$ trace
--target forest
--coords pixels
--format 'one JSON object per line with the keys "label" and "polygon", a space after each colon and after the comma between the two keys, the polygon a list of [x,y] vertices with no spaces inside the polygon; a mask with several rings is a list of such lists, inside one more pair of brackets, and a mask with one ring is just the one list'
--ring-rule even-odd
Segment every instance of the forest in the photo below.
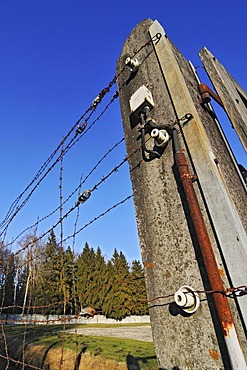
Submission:
{"label": "forest", "polygon": [[143,269],[140,261],[136,260],[129,264],[124,254],[115,249],[111,258],[107,261],[99,247],[95,251],[87,242],[79,254],[74,253],[72,247],[65,248],[57,243],[55,234],[52,229],[46,242],[42,242],[33,235],[27,235],[21,243],[24,247],[22,253],[15,254],[9,250],[7,246],[0,245],[0,306],[1,314],[14,314],[73,315],[78,315],[84,307],[91,307],[95,309],[96,313],[120,320],[130,315],[143,315],[148,314],[148,309]]}

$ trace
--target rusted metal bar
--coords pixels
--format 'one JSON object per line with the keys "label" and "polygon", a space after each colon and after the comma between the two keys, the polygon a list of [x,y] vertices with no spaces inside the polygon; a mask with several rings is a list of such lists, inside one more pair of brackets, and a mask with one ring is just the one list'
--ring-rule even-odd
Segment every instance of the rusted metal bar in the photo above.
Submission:
{"label": "rusted metal bar", "polygon": [[[178,169],[179,175],[185,195],[187,201],[190,214],[196,235],[201,251],[208,277],[212,290],[220,292],[213,294],[214,301],[221,324],[232,367],[232,369],[247,369],[245,359],[238,338],[232,315],[226,295],[217,264],[207,230],[200,208],[198,200],[194,189],[185,154],[178,147],[178,145],[174,145],[175,153],[175,162]],[[173,130],[174,143],[178,143],[176,130]]]}
{"label": "rusted metal bar", "polygon": [[223,103],[219,96],[210,89],[206,84],[202,83],[200,83],[198,87],[199,91],[201,96],[202,102],[203,103],[205,104],[210,102],[211,98],[213,98],[223,109],[224,107]]}

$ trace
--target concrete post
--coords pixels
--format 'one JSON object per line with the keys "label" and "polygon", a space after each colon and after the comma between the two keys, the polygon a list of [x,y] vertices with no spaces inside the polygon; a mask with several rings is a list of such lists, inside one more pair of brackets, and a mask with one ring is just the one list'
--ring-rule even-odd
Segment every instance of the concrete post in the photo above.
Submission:
{"label": "concrete post", "polygon": [[[229,358],[223,339],[223,334],[210,295],[201,293],[201,303],[199,309],[191,315],[183,311],[174,301],[174,293],[183,285],[189,286],[198,291],[210,290],[206,272],[185,201],[174,163],[173,150],[171,139],[163,150],[161,158],[146,162],[142,157],[140,134],[141,122],[130,111],[129,98],[143,85],[151,91],[155,106],[151,111],[151,117],[159,124],[167,124],[176,122],[186,114],[190,113],[196,116],[183,127],[181,122],[179,133],[180,143],[185,150],[191,166],[192,173],[198,174],[198,169],[205,165],[209,172],[215,174],[208,159],[210,152],[203,151],[196,166],[192,157],[190,147],[197,149],[205,141],[211,147],[201,121],[202,115],[207,122],[207,125],[213,124],[214,120],[200,105],[197,100],[197,81],[188,64],[170,43],[169,54],[161,56],[164,64],[168,57],[174,57],[177,63],[172,62],[167,66],[177,85],[177,98],[180,102],[178,108],[173,95],[176,85],[171,92],[168,81],[164,77],[164,70],[157,50],[167,40],[158,23],[151,20],[145,20],[134,29],[124,45],[117,66],[117,79],[119,90],[120,102],[131,175],[139,236],[145,274],[153,336],[159,367],[164,370],[187,369],[231,369]],[[224,266],[218,247],[218,240],[211,225],[211,220],[207,207],[199,178],[195,184],[196,189],[220,270],[225,274]],[[124,66],[127,58],[136,58],[139,63],[139,69],[132,66],[132,71]],[[235,303],[233,308],[242,342],[244,340],[242,326],[238,319]],[[190,77],[182,82],[183,86],[179,85],[176,78],[178,71],[182,76],[186,73]],[[146,133],[146,147],[153,150],[154,140]],[[187,84],[191,84],[190,89],[195,89],[194,95],[190,93]],[[224,275],[225,286],[229,286],[229,282]],[[204,170],[201,169],[200,175],[204,177]],[[190,140],[190,146],[186,144]]]}

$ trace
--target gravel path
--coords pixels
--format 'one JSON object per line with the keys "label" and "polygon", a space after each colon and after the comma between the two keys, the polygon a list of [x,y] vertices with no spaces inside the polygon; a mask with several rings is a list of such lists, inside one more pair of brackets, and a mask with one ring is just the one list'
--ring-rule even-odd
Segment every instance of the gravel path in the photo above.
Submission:
{"label": "gravel path", "polygon": [[[77,332],[78,334],[95,336],[102,336],[113,337],[126,338],[138,340],[148,342],[153,342],[153,340],[151,330],[151,326],[129,326],[131,327],[123,326],[125,327],[99,328],[91,328],[93,327],[87,328],[77,328]],[[66,332],[75,333],[75,329],[70,329]]]}

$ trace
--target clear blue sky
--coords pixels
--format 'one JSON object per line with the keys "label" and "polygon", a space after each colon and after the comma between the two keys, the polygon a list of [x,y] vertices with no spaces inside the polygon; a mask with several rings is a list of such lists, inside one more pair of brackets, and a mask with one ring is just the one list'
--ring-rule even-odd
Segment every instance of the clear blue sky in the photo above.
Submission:
{"label": "clear blue sky", "polygon": [[[1,121],[0,152],[1,163],[0,170],[0,221],[4,218],[11,204],[24,189],[64,136],[97,95],[115,75],[116,62],[124,42],[134,27],[145,18],[157,19],[165,29],[168,35],[185,57],[196,65],[201,64],[197,54],[204,45],[220,60],[240,84],[247,91],[246,61],[247,57],[246,30],[247,20],[247,2],[243,0],[191,1],[166,0],[158,1],[126,1],[107,0],[103,1],[61,0],[42,1],[38,0],[9,0],[0,2],[0,117]],[[117,100],[109,111],[75,147],[65,156],[63,164],[63,191],[64,199],[77,187],[81,175],[86,175],[111,146],[123,137],[123,133],[119,105]],[[86,241],[94,247],[100,246],[105,256],[110,257],[115,247],[123,251],[130,261],[140,257],[133,204],[132,199],[83,230],[76,239],[77,252],[81,250]],[[24,229],[55,209],[59,204],[59,164],[49,174],[11,224],[5,241],[10,241]],[[80,209],[79,228],[108,208],[132,193],[127,163],[95,192]],[[99,168],[83,186],[83,190],[92,187],[125,157],[124,142]],[[234,137],[234,131],[229,128],[229,134],[233,141],[237,159],[247,167],[246,156]],[[64,223],[64,236],[74,233],[75,211]],[[38,234],[44,232],[58,220],[59,213],[39,224]],[[64,212],[74,205],[76,199],[75,195],[66,206]],[[59,226],[55,231],[59,240]],[[72,240],[66,243],[71,246]],[[201,69],[201,79],[204,73]]]}

